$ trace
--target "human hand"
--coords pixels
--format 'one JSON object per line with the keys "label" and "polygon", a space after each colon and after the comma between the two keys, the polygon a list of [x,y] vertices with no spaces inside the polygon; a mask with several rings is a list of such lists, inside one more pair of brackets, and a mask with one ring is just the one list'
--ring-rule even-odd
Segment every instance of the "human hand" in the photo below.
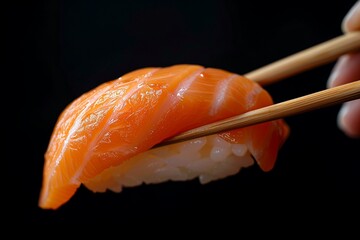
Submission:
{"label": "human hand", "polygon": [[[331,73],[329,78],[327,84],[329,88],[333,87],[354,81],[360,80],[360,51],[355,53],[347,54],[339,58]],[[339,127],[347,136],[355,138],[360,136],[360,99],[350,101],[343,104],[339,112],[337,121]],[[360,0],[358,0],[353,6],[347,14],[344,19],[342,23],[342,28],[343,32],[360,31]]]}

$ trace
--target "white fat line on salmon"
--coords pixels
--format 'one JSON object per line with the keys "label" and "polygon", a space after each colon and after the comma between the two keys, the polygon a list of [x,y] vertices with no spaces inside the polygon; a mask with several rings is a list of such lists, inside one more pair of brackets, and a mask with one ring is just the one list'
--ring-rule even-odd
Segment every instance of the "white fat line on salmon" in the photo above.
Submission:
{"label": "white fat line on salmon", "polygon": [[203,68],[201,69],[200,69],[195,72],[182,82],[180,84],[176,90],[174,95],[175,95],[178,97],[176,102],[178,103],[181,98],[182,100],[184,92],[186,92],[190,87],[198,76],[206,69]]}
{"label": "white fat line on salmon", "polygon": [[[175,91],[174,94],[170,94],[169,96],[172,96],[167,99],[168,100],[175,100],[174,103],[174,105],[178,104],[183,97],[184,92],[186,92],[191,86],[195,80],[205,69],[206,68],[203,68],[196,71],[192,74],[187,77],[186,79],[181,82]],[[163,112],[164,110],[164,105],[161,107],[159,112]],[[176,96],[176,98],[173,97]],[[159,116],[158,114],[157,116]]]}
{"label": "white fat line on salmon", "polygon": [[230,85],[230,82],[235,79],[238,75],[234,74],[224,79],[218,84],[217,83],[216,89],[214,93],[214,97],[212,106],[209,112],[210,116],[214,116],[218,111],[223,104],[224,100],[225,100],[226,94]]}
{"label": "white fat line on salmon", "polygon": [[[90,143],[89,142],[88,147],[86,150],[86,155],[85,155],[81,165],[70,180],[69,182],[75,184],[79,183],[78,178],[87,164],[91,157],[94,151],[94,146],[98,141],[101,137],[102,138],[105,132],[108,132],[110,124],[107,124],[107,126],[104,126],[96,137],[92,139]],[[121,108],[130,97],[135,93],[141,89],[141,87],[136,87],[134,88],[133,88],[128,92],[121,98],[118,99],[118,103],[112,108],[111,115],[109,118],[109,122],[111,122],[114,117],[116,117],[117,109]],[[145,81],[150,77],[157,71],[160,69],[155,69],[151,71],[150,71],[141,78],[137,78],[135,79],[138,84],[138,86],[142,86]]]}
{"label": "white fat line on salmon", "polygon": [[145,139],[152,134],[149,134],[157,127],[160,122],[160,118],[162,118],[168,110],[177,105],[181,100],[183,96],[183,93],[189,89],[199,75],[204,71],[205,71],[205,68],[201,68],[188,76],[187,78],[181,81],[181,82],[174,92],[174,93],[168,95],[166,99],[162,101],[162,103],[157,109],[152,116],[154,116],[145,123],[147,124],[143,126],[143,129],[148,129],[147,131],[143,131],[143,135],[138,137]]}
{"label": "white fat line on salmon", "polygon": [[[149,129],[145,131],[142,131],[142,135],[138,135],[138,139],[142,139],[144,140],[151,136],[151,132],[156,128],[160,122],[160,118],[163,117],[166,112],[172,107],[176,106],[180,102],[181,98],[181,94],[191,87],[191,86],[196,79],[206,68],[201,68],[188,76],[186,79],[181,81],[181,82],[174,92],[174,93],[170,94],[159,104],[157,109],[152,114],[153,117],[147,120],[142,126],[143,129]],[[113,148],[108,151],[123,151],[125,147],[121,146]],[[155,79],[163,79],[163,76]],[[167,75],[166,77],[171,77],[171,75]],[[129,149],[131,146],[126,147]],[[132,147],[137,147],[136,145]],[[134,141],[137,142],[139,141]]]}
{"label": "white fat line on salmon", "polygon": [[[254,86],[248,93],[246,100],[246,109],[251,109],[258,103],[259,99],[259,95],[262,91],[261,87],[257,86]],[[264,107],[263,105],[262,107]]]}
{"label": "white fat line on salmon", "polygon": [[[70,129],[68,134],[65,140],[64,139],[64,144],[61,150],[61,151],[55,161],[55,163],[49,172],[50,172],[49,180],[51,177],[56,172],[55,168],[59,165],[60,161],[64,155],[65,152],[70,139],[76,131],[78,127],[81,123],[81,120],[84,115],[87,111],[92,105],[99,95],[100,97],[102,93],[106,91],[111,87],[113,87],[110,85],[100,91],[93,96],[89,96],[88,99],[86,106],[80,113],[76,118],[73,125]],[[50,184],[48,182],[45,192],[44,196],[47,196],[49,191]],[[57,151],[56,150],[55,155],[59,152]]]}

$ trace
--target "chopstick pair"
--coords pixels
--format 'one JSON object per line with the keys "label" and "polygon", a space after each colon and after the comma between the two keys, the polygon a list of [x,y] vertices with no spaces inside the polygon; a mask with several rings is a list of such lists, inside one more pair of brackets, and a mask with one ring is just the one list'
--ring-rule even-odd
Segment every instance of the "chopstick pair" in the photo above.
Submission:
{"label": "chopstick pair", "polygon": [[[300,97],[258,109],[197,128],[187,131],[161,143],[155,146],[156,147],[167,145],[209,135],[223,132],[260,123],[290,116],[349,101],[360,98],[360,80]],[[355,51],[360,50],[360,32],[352,32],[332,39],[270,64],[244,75],[248,78],[257,82],[262,85],[267,85],[299,73],[333,61],[340,57],[341,55]]]}

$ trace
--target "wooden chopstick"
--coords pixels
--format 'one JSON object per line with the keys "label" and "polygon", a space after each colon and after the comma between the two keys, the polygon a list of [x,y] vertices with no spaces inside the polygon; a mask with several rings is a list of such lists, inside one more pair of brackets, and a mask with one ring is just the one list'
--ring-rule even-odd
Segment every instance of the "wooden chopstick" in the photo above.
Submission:
{"label": "wooden chopstick", "polygon": [[334,61],[343,54],[355,51],[360,50],[360,31],[356,32],[353,32],[342,35],[292,55],[245,74],[244,76],[264,86],[294,75],[330,62]]}
{"label": "wooden chopstick", "polygon": [[[172,138],[158,144],[153,147],[158,147],[189,140],[196,138],[240,128],[260,123],[290,116],[314,110],[348,101],[360,98],[360,80],[357,81],[297,98],[252,111],[220,121],[187,131]],[[273,83],[296,74],[319,66],[335,60],[342,55],[348,53],[355,51],[360,50],[360,31],[357,32],[347,33],[282,59],[246,74],[244,76],[263,85]]]}
{"label": "wooden chopstick", "polygon": [[360,80],[357,81],[307,95],[255,110],[236,116],[187,131],[175,137],[165,141],[155,146],[158,147],[171,144],[189,140],[196,138],[219,133],[236,129],[260,123],[290,116],[306,112],[352,100],[360,98]]}

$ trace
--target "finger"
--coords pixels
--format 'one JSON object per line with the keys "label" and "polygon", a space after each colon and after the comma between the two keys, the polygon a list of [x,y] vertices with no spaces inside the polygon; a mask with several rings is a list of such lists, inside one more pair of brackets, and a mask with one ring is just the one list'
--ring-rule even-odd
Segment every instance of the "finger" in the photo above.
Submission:
{"label": "finger", "polygon": [[343,104],[338,116],[338,125],[339,127],[347,136],[355,138],[359,138],[360,136],[360,99],[357,99]]}
{"label": "finger", "polygon": [[360,80],[360,52],[357,53],[345,55],[339,58],[332,71],[328,80],[327,85],[329,88],[351,82],[356,80]]}
{"label": "finger", "polygon": [[357,1],[349,11],[345,17],[342,23],[342,28],[344,32],[348,32],[353,31],[360,30],[360,0],[358,1]]}

